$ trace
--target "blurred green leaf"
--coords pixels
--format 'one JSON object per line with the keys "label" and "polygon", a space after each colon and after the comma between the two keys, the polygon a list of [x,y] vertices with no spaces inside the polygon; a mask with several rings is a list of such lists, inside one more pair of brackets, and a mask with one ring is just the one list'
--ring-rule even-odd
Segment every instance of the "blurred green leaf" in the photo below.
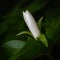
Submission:
{"label": "blurred green leaf", "polygon": [[[54,2],[52,6],[51,4],[51,8],[50,6],[47,11],[45,13],[45,21],[43,21],[43,25],[44,23],[43,28],[44,30],[45,28],[45,34],[46,36],[49,40],[48,39],[49,43],[50,48],[53,44],[54,46],[54,42],[55,44],[57,40],[59,35],[60,25],[60,14],[59,16],[60,12],[60,9],[58,4],[57,6]],[[57,9],[56,10],[56,8],[57,8]]]}
{"label": "blurred green leaf", "polygon": [[24,47],[25,43],[25,42],[17,40],[12,40],[10,41],[9,41],[3,44],[2,46],[4,50],[4,51],[7,55],[9,57],[14,55]]}
{"label": "blurred green leaf", "polygon": [[11,56],[9,60],[32,60],[33,59],[44,52],[45,54],[47,51],[47,49],[41,41],[35,40],[29,37],[26,43],[26,44],[21,51],[19,51],[16,55],[12,56]]}
{"label": "blurred green leaf", "polygon": [[35,0],[31,3],[31,4],[26,7],[26,9],[27,9],[32,12],[34,13],[34,12],[38,11],[46,6],[48,2],[48,0],[37,0],[39,1]]}
{"label": "blurred green leaf", "polygon": [[[3,43],[7,41],[17,39],[16,34],[20,32],[20,31],[27,30],[26,26],[23,20],[22,13],[22,11],[19,7],[18,5],[17,7],[13,8],[13,10],[4,16],[2,17],[4,21],[2,24],[1,22],[0,31],[1,36],[4,32],[5,33],[5,37],[3,34],[4,39],[0,41],[2,42],[0,43]],[[20,22],[21,22],[21,23],[20,24]]]}

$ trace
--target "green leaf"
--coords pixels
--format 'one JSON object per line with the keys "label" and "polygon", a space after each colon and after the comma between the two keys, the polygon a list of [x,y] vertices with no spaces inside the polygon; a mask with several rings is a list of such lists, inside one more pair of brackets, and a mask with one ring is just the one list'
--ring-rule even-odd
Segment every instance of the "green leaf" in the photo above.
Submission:
{"label": "green leaf", "polygon": [[37,38],[41,40],[46,47],[48,47],[48,42],[44,34],[42,34]]}
{"label": "green leaf", "polygon": [[9,57],[14,55],[24,47],[25,43],[24,41],[14,40],[10,40],[12,41],[9,41],[3,44],[2,46],[4,50],[4,51],[7,55]]}
{"label": "green leaf", "polygon": [[29,31],[23,31],[19,33],[15,36],[26,35],[32,36],[32,35]]}
{"label": "green leaf", "polygon": [[22,50],[17,53],[16,55],[12,56],[11,56],[9,60],[31,60],[38,56],[39,55],[43,53],[46,53],[47,52],[47,48],[45,46],[41,41],[35,40],[34,39],[30,37],[27,41],[25,45]]}
{"label": "green leaf", "polygon": [[41,24],[44,17],[42,16],[38,21],[37,23],[41,31]]}

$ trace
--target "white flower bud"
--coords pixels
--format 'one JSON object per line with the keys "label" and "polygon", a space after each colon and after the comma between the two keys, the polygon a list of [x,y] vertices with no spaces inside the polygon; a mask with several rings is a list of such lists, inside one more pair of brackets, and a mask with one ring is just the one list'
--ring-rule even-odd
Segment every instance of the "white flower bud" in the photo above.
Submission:
{"label": "white flower bud", "polygon": [[23,10],[23,14],[24,20],[28,27],[34,38],[37,39],[38,36],[39,38],[40,32],[36,22],[35,21],[35,20],[28,10],[27,9],[25,13]]}

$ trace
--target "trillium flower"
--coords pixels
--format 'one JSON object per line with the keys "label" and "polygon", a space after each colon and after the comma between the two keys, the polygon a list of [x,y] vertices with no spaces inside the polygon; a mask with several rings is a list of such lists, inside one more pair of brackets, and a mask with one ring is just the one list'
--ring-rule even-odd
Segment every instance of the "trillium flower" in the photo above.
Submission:
{"label": "trillium flower", "polygon": [[28,27],[34,38],[36,39],[40,36],[40,32],[36,22],[35,21],[35,20],[31,14],[27,9],[25,13],[23,10],[23,14],[24,20]]}

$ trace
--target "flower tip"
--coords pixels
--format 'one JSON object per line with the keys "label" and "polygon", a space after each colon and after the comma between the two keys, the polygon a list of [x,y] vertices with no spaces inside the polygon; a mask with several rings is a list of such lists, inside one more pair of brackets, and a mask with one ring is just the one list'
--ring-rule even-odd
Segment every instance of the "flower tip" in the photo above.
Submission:
{"label": "flower tip", "polygon": [[27,9],[26,12],[29,12]]}

